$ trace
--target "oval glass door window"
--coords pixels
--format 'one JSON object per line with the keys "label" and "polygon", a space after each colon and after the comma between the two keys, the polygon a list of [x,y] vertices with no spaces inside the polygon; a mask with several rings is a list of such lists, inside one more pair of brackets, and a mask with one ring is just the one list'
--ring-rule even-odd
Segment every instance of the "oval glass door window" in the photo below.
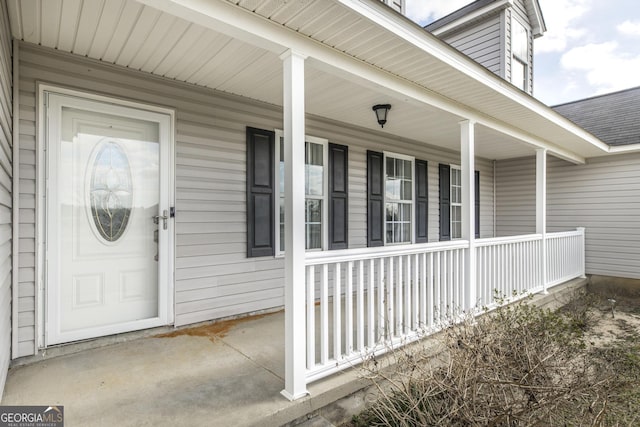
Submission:
{"label": "oval glass door window", "polygon": [[112,140],[101,142],[93,165],[89,193],[92,219],[97,230],[101,237],[108,242],[116,242],[124,233],[130,218],[132,207],[132,181],[130,165],[126,154],[120,145]]}

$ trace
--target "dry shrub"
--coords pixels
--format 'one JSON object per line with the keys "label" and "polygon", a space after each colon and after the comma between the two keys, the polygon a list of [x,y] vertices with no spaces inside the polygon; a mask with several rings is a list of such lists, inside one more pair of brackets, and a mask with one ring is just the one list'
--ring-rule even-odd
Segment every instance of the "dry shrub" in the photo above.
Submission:
{"label": "dry shrub", "polygon": [[468,318],[445,329],[442,335],[444,350],[437,359],[424,349],[396,350],[393,355],[396,365],[392,372],[385,372],[373,358],[363,366],[378,389],[376,400],[368,410],[354,419],[353,425],[416,426],[529,426],[602,425],[605,421],[609,396],[614,375],[611,366],[601,358],[594,357],[584,344],[582,330],[569,315],[538,308],[524,301],[510,305],[502,305],[489,314],[474,319]]}

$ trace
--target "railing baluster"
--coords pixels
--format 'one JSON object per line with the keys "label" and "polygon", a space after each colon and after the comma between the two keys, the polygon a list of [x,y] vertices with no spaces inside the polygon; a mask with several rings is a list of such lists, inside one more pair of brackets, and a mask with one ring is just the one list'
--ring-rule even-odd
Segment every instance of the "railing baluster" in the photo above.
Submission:
{"label": "railing baluster", "polygon": [[339,360],[342,353],[341,348],[342,338],[341,301],[341,263],[335,263],[334,268],[334,279],[333,284],[334,288],[333,301],[333,312],[334,322],[333,326],[334,350],[334,359]]}
{"label": "railing baluster", "polygon": [[427,325],[430,329],[433,327],[434,313],[433,314],[434,306],[434,258],[434,254],[429,252],[428,257],[428,269],[427,276],[428,274],[427,291],[427,302],[426,300],[427,308]]}
{"label": "railing baluster", "polygon": [[476,297],[482,300],[483,290],[483,279],[485,267],[484,266],[484,260],[482,254],[484,248],[478,247],[473,250],[476,252]]}
{"label": "railing baluster", "polygon": [[412,297],[412,303],[413,301],[412,310],[412,322],[411,329],[415,331],[419,329],[419,310],[420,302],[419,298],[420,292],[419,277],[420,255],[416,253],[413,258],[414,259],[413,264]]}
{"label": "railing baluster", "polygon": [[385,270],[385,259],[381,257],[378,261],[379,266],[378,277],[378,291],[377,296],[378,308],[377,312],[378,316],[377,324],[378,330],[378,334],[376,338],[376,342],[382,340],[385,335],[385,328],[386,326],[385,321],[386,317],[385,304],[385,288],[384,284]]}
{"label": "railing baluster", "polygon": [[358,352],[364,350],[364,329],[365,325],[364,304],[364,260],[358,260],[357,281],[357,326],[356,343]]}
{"label": "railing baluster", "polygon": [[421,271],[420,286],[420,322],[419,324],[421,328],[425,328],[427,324],[427,294],[428,290],[427,275],[427,257],[431,255],[431,254],[422,253]]}
{"label": "railing baluster", "polygon": [[367,345],[369,348],[373,348],[375,344],[374,340],[375,332],[375,285],[374,279],[375,267],[375,260],[371,259],[368,263],[369,268],[368,275],[367,308]]}
{"label": "railing baluster", "polygon": [[440,297],[441,269],[441,262],[442,252],[436,252],[436,259],[434,264],[435,272],[435,278],[433,287],[434,294],[431,303],[434,308],[434,318],[437,317],[438,321],[442,320],[442,315],[440,305]]}
{"label": "railing baluster", "polygon": [[404,294],[404,310],[403,333],[408,334],[411,327],[412,306],[411,301],[411,297],[412,293],[411,289],[412,285],[411,274],[411,256],[406,256],[403,276],[404,286],[403,290]]}
{"label": "railing baluster", "polygon": [[306,282],[307,310],[307,319],[306,317],[307,325],[307,369],[312,369],[315,365],[315,307],[315,266],[307,266]]}
{"label": "railing baluster", "polygon": [[328,311],[328,281],[328,264],[323,264],[322,268],[320,288],[320,304],[321,316],[320,320],[321,334],[321,364],[326,365],[328,359],[329,349],[329,334]]}
{"label": "railing baluster", "polygon": [[386,328],[388,331],[387,336],[388,340],[395,336],[395,329],[394,306],[394,286],[396,286],[394,275],[394,257],[389,257],[389,262],[387,274],[387,291],[386,295],[387,299],[387,309]]}
{"label": "railing baluster", "polygon": [[454,313],[459,308],[463,307],[462,297],[459,289],[460,285],[460,271],[459,256],[460,250],[455,250],[451,252],[452,258],[451,264],[452,278],[452,291],[449,297],[448,305],[450,304],[449,312]]}
{"label": "railing baluster", "polygon": [[395,293],[396,291],[395,300],[395,304],[396,309],[395,318],[395,336],[401,336],[403,333],[403,325],[402,327],[403,319],[403,288],[405,281],[404,279],[403,256],[397,256],[398,262],[396,274]]}
{"label": "railing baluster", "polygon": [[346,275],[345,304],[345,328],[344,332],[345,336],[345,354],[350,354],[353,350],[353,334],[354,330],[353,325],[353,262],[349,261],[347,264]]}

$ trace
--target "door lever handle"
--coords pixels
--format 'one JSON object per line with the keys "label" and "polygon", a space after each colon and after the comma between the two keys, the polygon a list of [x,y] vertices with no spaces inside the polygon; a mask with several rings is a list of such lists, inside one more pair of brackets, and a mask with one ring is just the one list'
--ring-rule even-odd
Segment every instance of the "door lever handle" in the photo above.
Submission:
{"label": "door lever handle", "polygon": [[166,230],[168,229],[168,218],[169,218],[167,210],[163,210],[163,215],[156,215],[152,217],[154,222],[154,224],[158,224],[161,219],[163,222],[163,229]]}

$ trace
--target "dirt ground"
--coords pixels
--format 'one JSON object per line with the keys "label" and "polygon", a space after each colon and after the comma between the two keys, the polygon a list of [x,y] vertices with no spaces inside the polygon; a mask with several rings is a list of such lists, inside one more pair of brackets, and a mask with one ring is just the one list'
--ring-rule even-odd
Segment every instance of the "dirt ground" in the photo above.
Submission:
{"label": "dirt ground", "polygon": [[601,347],[608,344],[613,344],[634,338],[640,340],[640,297],[635,298],[629,297],[607,298],[599,294],[596,302],[587,314],[589,327],[586,332],[586,343],[596,347]]}

